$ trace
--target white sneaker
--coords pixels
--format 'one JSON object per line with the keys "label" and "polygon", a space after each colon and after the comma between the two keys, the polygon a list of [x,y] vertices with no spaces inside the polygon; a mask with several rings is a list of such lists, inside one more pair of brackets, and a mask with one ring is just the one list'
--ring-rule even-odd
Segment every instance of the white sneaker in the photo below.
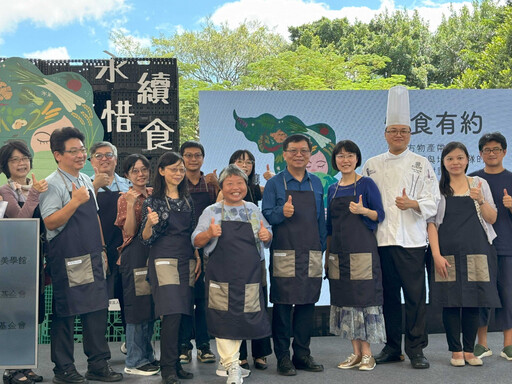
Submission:
{"label": "white sneaker", "polygon": [[228,375],[227,379],[226,384],[241,384],[243,383],[243,379],[241,373],[241,368],[238,362],[233,362],[230,366],[228,370]]}
{"label": "white sneaker", "polygon": [[[228,377],[228,371],[227,369],[223,367],[223,366],[219,361],[216,371],[216,375],[220,377]],[[251,371],[240,367],[241,371],[242,378],[245,378],[251,375]]]}

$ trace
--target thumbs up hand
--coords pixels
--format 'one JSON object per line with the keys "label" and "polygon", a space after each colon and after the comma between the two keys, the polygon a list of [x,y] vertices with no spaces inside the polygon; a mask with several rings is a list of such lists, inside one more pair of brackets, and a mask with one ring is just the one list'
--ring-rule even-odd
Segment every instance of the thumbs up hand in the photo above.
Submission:
{"label": "thumbs up hand", "polygon": [[39,180],[41,181],[36,180],[35,176],[32,172],[32,179],[33,183],[32,186],[37,192],[42,193],[47,191],[48,189],[48,185],[45,179]]}
{"label": "thumbs up hand", "polygon": [[261,241],[265,243],[271,240],[272,236],[270,232],[264,225],[263,221],[261,219],[260,221],[260,229],[258,233],[259,238]]}
{"label": "thumbs up hand", "polygon": [[222,233],[222,230],[221,225],[217,224],[215,224],[215,218],[212,217],[210,225],[207,231],[210,239],[220,237]]}
{"label": "thumbs up hand", "polygon": [[365,208],[362,201],[362,195],[359,195],[359,199],[358,203],[351,201],[349,205],[349,209],[351,213],[360,215],[364,215],[367,213],[368,209],[369,208]]}
{"label": "thumbs up hand", "polygon": [[205,175],[205,180],[207,184],[211,184],[218,185],[218,182],[217,169],[214,169],[213,172],[209,173]]}
{"label": "thumbs up hand", "polygon": [[414,201],[412,200],[407,196],[405,188],[403,188],[401,196],[396,197],[395,201],[395,205],[401,210],[406,210],[410,208],[414,208]]}
{"label": "thumbs up hand", "polygon": [[481,205],[485,202],[483,194],[481,190],[482,182],[483,181],[480,181],[477,187],[471,187],[470,190],[470,196],[472,199],[477,201],[479,205]]}
{"label": "thumbs up hand", "polygon": [[107,173],[99,172],[97,167],[93,167],[94,171],[94,176],[93,185],[96,191],[106,186],[110,185],[110,178],[108,174]]}
{"label": "thumbs up hand", "polygon": [[73,199],[79,204],[77,205],[82,205],[88,201],[90,197],[89,192],[86,188],[85,186],[82,186],[78,189],[77,190],[75,183],[72,183],[72,194],[71,198],[73,201]]}
{"label": "thumbs up hand", "polygon": [[276,175],[270,170],[270,166],[268,163],[266,166],[266,172],[264,172],[263,176],[265,180],[268,180],[274,176]]}
{"label": "thumbs up hand", "polygon": [[503,204],[506,208],[511,209],[512,207],[512,196],[509,195],[506,188],[505,190],[504,188]]}
{"label": "thumbs up hand", "polygon": [[150,207],[148,207],[147,224],[151,228],[157,224],[158,224],[159,220],[158,213],[153,211]]}
{"label": "thumbs up hand", "polygon": [[287,218],[289,218],[293,216],[294,212],[294,207],[292,203],[292,197],[291,194],[288,198],[287,202],[284,204],[283,209],[283,215]]}

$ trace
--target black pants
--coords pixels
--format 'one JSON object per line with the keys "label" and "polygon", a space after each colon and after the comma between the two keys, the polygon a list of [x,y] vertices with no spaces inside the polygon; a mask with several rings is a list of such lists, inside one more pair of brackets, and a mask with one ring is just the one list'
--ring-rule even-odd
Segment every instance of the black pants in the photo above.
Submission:
{"label": "black pants", "polygon": [[383,281],[383,311],[385,322],[387,340],[385,352],[395,354],[401,353],[402,329],[402,310],[400,290],[402,288],[404,293],[405,305],[405,352],[409,357],[421,353],[428,343],[428,336],[426,330],[426,311],[425,262],[425,247],[413,248],[405,248],[398,246],[378,247],[380,257]]}
{"label": "black pants", "polygon": [[[107,308],[99,311],[84,314],[80,315],[82,325],[83,347],[84,352],[87,357],[88,366],[88,370],[95,371],[105,367],[111,356],[107,341],[105,337],[107,326]],[[54,370],[55,374],[60,374],[71,369],[75,369],[74,360],[74,330],[75,316],[60,317],[53,313],[50,332],[51,342],[51,360],[55,365]]]}
{"label": "black pants", "polygon": [[[314,319],[314,304],[296,305],[274,304],[272,316],[272,329],[275,353],[278,360],[290,355],[289,349],[290,347],[290,339],[293,335],[294,339],[292,345],[294,356],[299,358],[310,355],[310,348],[309,348]],[[292,308],[293,310],[293,320],[292,317]]]}
{"label": "black pants", "polygon": [[118,298],[121,309],[120,314],[122,325],[124,330],[126,330],[126,323],[124,315],[124,300],[122,280],[122,276],[118,265],[114,264],[113,266],[109,266],[110,270],[110,273],[107,277],[107,287],[109,298],[110,299]]}
{"label": "black pants", "polygon": [[161,322],[160,338],[161,354],[160,364],[161,370],[161,375],[164,379],[170,376],[176,376],[176,368],[179,363],[178,341],[180,325],[182,314],[173,314],[171,315],[164,315]]}
{"label": "black pants", "polygon": [[[450,307],[445,307],[443,310],[443,322],[446,333],[447,343],[448,341],[449,351],[454,352],[473,352],[479,324],[479,308],[475,307],[468,308]],[[460,342],[460,337],[461,329],[463,336],[463,347]]]}
{"label": "black pants", "polygon": [[[251,351],[253,359],[261,358],[270,355],[272,352],[270,337],[266,337],[261,339],[251,340]],[[240,360],[247,360],[248,355],[247,346],[247,341],[243,339],[240,349]],[[267,286],[263,286],[263,291],[265,306],[266,310],[268,305],[267,292]]]}

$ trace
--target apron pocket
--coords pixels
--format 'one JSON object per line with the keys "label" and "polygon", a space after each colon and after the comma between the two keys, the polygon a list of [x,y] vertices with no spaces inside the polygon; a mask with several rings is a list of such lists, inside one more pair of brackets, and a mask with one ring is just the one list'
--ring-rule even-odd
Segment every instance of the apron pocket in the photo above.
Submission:
{"label": "apron pocket", "polygon": [[261,267],[262,275],[261,279],[262,283],[262,287],[266,287],[267,285],[267,272],[265,262],[263,259],[261,262]]}
{"label": "apron pocket", "polygon": [[194,259],[190,259],[192,260],[189,260],[189,285],[190,287],[194,287],[195,283],[195,270],[197,263],[198,262]]}
{"label": "apron pocket", "polygon": [[456,268],[455,259],[454,255],[447,255],[449,256],[445,256],[445,258],[451,266],[452,267],[447,267],[448,277],[444,278],[438,274],[437,270],[434,267],[435,275],[435,282],[455,282],[456,280]]}
{"label": "apron pocket", "polygon": [[322,251],[313,250],[309,250],[309,256],[308,277],[311,278],[322,278]]}
{"label": "apron pocket", "polygon": [[273,277],[295,277],[295,250],[274,250],[273,255]]}
{"label": "apron pocket", "polygon": [[483,254],[468,254],[467,259],[468,281],[477,282],[489,282],[490,278],[488,266],[487,255]]}
{"label": "apron pocket", "polygon": [[133,271],[134,284],[135,292],[135,296],[143,296],[151,294],[151,290],[150,285],[147,280],[148,267],[143,267],[141,268],[134,268]]}
{"label": "apron pocket", "polygon": [[350,253],[350,280],[371,280],[373,276],[372,275],[372,253]]}
{"label": "apron pocket", "polygon": [[82,285],[92,283],[94,282],[94,278],[91,259],[91,254],[69,258],[65,258],[65,263],[67,275],[69,283],[69,287],[73,287]]}
{"label": "apron pocket", "polygon": [[159,286],[170,285],[180,285],[180,280],[178,270],[178,259],[170,258],[159,258],[154,261]]}
{"label": "apron pocket", "polygon": [[339,256],[340,255],[331,253],[329,254],[328,263],[328,278],[334,280],[339,280],[340,278],[339,260]]}
{"label": "apron pocket", "polygon": [[252,283],[250,284],[245,284],[244,312],[245,313],[258,312],[261,310],[260,303],[259,295],[260,289],[260,283]]}
{"label": "apron pocket", "polygon": [[217,282],[212,280],[209,282],[208,293],[209,293],[208,298],[208,308],[216,310],[224,311],[228,311],[229,301],[229,283],[225,283]]}

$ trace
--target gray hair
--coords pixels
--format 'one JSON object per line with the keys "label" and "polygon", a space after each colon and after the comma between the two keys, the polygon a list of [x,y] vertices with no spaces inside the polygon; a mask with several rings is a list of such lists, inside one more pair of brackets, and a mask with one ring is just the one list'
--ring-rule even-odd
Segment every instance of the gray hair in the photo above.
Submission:
{"label": "gray hair", "polygon": [[242,177],[245,181],[247,185],[248,181],[248,178],[244,171],[239,168],[235,165],[234,164],[230,164],[220,172],[219,181],[220,188],[222,188],[224,180],[228,177],[231,176],[237,176]]}
{"label": "gray hair", "polygon": [[102,147],[109,147],[116,158],[117,158],[117,148],[111,143],[107,141],[99,141],[101,142],[97,142],[92,145],[89,150],[91,156],[95,154],[98,149]]}

